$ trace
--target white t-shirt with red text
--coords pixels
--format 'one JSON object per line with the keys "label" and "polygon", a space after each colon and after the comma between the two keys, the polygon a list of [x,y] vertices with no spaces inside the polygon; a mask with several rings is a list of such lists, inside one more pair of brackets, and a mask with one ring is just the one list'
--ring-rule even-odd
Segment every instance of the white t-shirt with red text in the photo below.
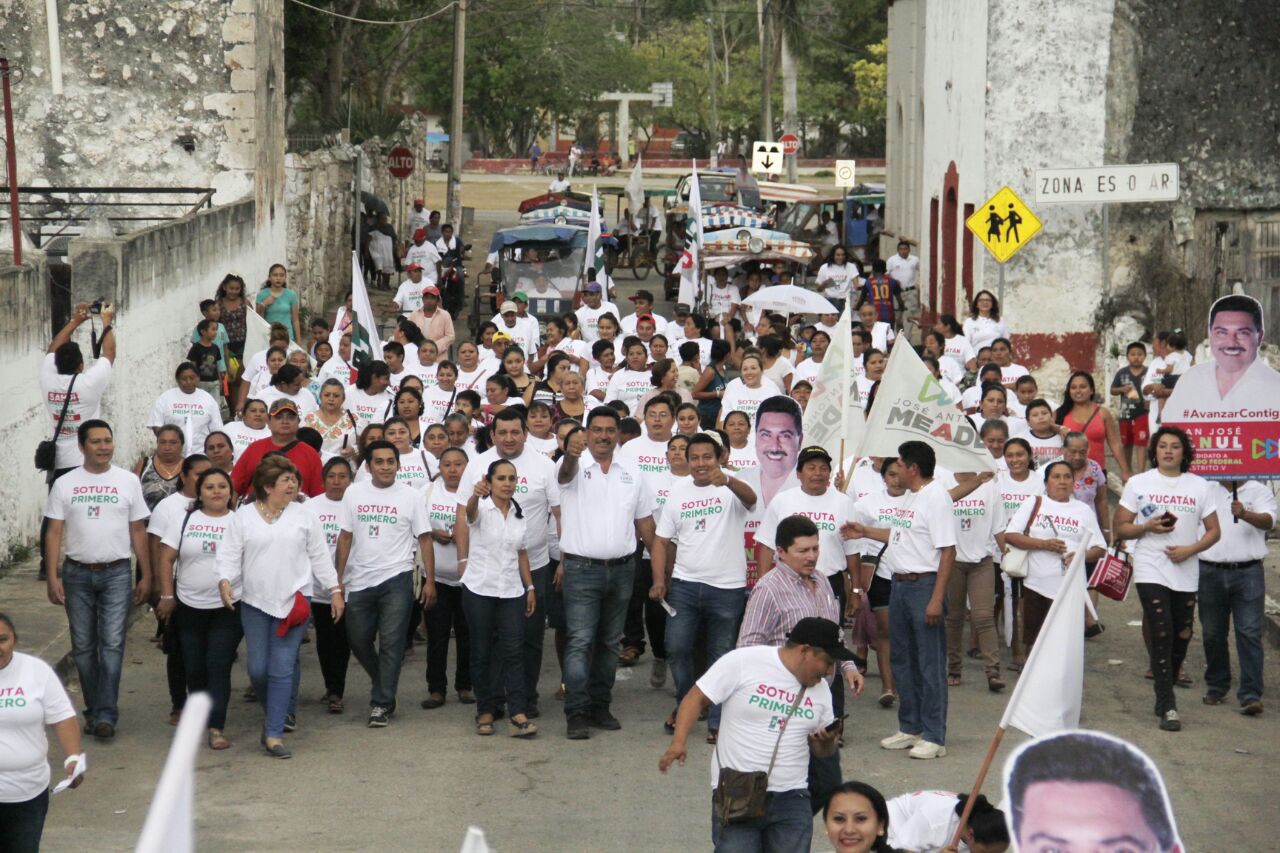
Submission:
{"label": "white t-shirt with red text", "polygon": [[48,518],[64,521],[63,544],[66,557],[81,563],[106,563],[129,558],[132,552],[129,528],[129,523],[147,519],[150,513],[144,499],[139,478],[131,472],[112,465],[107,471],[95,475],[81,466],[59,478],[52,486],[44,513]]}
{"label": "white t-shirt with red text", "polygon": [[656,535],[679,543],[672,577],[684,581],[702,583],[722,589],[737,589],[745,587],[747,570],[743,540],[743,530],[751,512],[727,486],[698,486],[691,479],[674,487],[659,516]]}
{"label": "white t-shirt with red text", "polygon": [[[83,464],[83,456],[78,444],[78,428],[84,421],[101,418],[100,403],[111,378],[112,364],[107,358],[100,358],[76,376],[62,427],[57,437],[57,449],[55,463],[57,469],[72,468]],[[51,435],[56,427],[73,375],[57,373],[54,354],[50,353],[43,358],[40,371],[40,386],[50,421],[45,435]]]}
{"label": "white t-shirt with red text", "polygon": [[[1106,542],[1097,523],[1096,513],[1093,508],[1073,498],[1063,503],[1042,495],[1039,510],[1026,535],[1039,539],[1060,539],[1066,542],[1069,554],[1081,548],[1106,547]],[[1064,559],[1065,555],[1046,550],[1028,550],[1027,573],[1023,582],[1025,587],[1051,599],[1056,598],[1068,565]],[[1023,533],[1035,507],[1035,497],[1024,503],[1009,521],[1006,532]]]}
{"label": "white t-shirt with red text", "polygon": [[892,508],[889,526],[891,533],[889,545],[885,552],[884,560],[892,573],[919,573],[936,572],[939,566],[941,549],[956,545],[958,540],[958,527],[953,511],[953,503],[943,483],[933,480],[916,492],[909,492]]}
{"label": "white t-shirt with red text", "polygon": [[[1119,505],[1138,515],[1143,504],[1154,504],[1158,509],[1157,515],[1170,511],[1178,520],[1170,533],[1148,533],[1133,542],[1134,582],[1159,584],[1178,592],[1197,592],[1199,584],[1199,556],[1193,556],[1180,563],[1173,563],[1165,553],[1168,547],[1192,545],[1202,537],[1201,525],[1206,517],[1217,514],[1217,503],[1212,484],[1195,474],[1184,473],[1174,478],[1165,477],[1155,468],[1132,477],[1125,486]],[[1135,517],[1135,524],[1143,520]]]}

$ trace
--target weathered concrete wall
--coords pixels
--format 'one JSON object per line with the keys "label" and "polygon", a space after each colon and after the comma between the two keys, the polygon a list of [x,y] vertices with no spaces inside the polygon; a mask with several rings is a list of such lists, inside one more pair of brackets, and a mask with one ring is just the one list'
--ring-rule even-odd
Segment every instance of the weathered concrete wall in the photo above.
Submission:
{"label": "weathered concrete wall", "polygon": [[11,546],[34,536],[43,507],[42,478],[32,465],[34,450],[39,441],[52,435],[52,427],[42,404],[37,380],[41,361],[49,343],[46,331],[50,326],[48,279],[43,252],[32,250],[24,253],[24,266],[0,267],[0,355],[7,367],[0,377],[0,465],[7,472],[6,487],[0,490],[0,560],[6,559]]}
{"label": "weathered concrete wall", "polygon": [[288,263],[291,286],[300,291],[305,308],[311,313],[322,313],[329,319],[350,286],[354,204],[352,192],[354,177],[354,148],[330,148],[302,154],[287,155]]}
{"label": "weathered concrete wall", "polygon": [[0,0],[0,41],[22,76],[14,92],[20,182],[35,185],[206,186],[217,188],[215,203],[230,203],[256,190],[262,216],[269,217],[283,190],[284,113],[283,96],[283,0],[90,0],[58,3],[63,94],[54,95],[45,0]]}
{"label": "weathered concrete wall", "polygon": [[1107,308],[1108,317],[1131,313],[1145,323],[1148,333],[1161,328],[1183,327],[1194,345],[1203,338],[1206,307],[1238,277],[1255,297],[1258,271],[1243,262],[1242,251],[1251,235],[1240,227],[1245,212],[1280,211],[1280,18],[1273,0],[1226,0],[1206,15],[1204,4],[1193,0],[1171,0],[1155,4],[1138,0],[1117,0],[1110,67],[1111,87],[1116,93],[1107,107],[1107,162],[1177,162],[1181,173],[1181,199],[1175,203],[1115,206],[1111,211],[1112,235],[1110,255],[1115,302]]}
{"label": "weathered concrete wall", "polygon": [[[111,385],[104,399],[103,413],[116,429],[116,463],[127,466],[153,447],[151,434],[141,426],[157,395],[173,385],[173,371],[189,346],[189,334],[199,318],[198,300],[211,296],[225,272],[239,271],[253,286],[264,277],[269,264],[285,256],[285,219],[282,213],[260,225],[254,201],[249,199],[129,235],[102,240],[74,239],[71,244],[72,302],[105,298],[118,303],[118,352]],[[39,363],[48,345],[49,321],[47,279],[42,269],[0,272],[0,360],[12,367],[0,377],[0,461],[12,475],[9,489],[0,492],[0,551],[35,536],[44,495],[43,480],[32,470],[31,461],[36,443],[51,430],[42,407],[37,379]],[[84,326],[81,346],[89,358],[88,327]]]}
{"label": "weathered concrete wall", "polygon": [[[928,203],[923,190],[921,153],[924,143],[923,137],[926,9],[926,0],[894,0],[888,7],[888,41],[890,47],[887,58],[886,215],[885,228],[888,233],[914,240],[926,240],[928,235]],[[921,249],[921,280],[928,281],[927,257]],[[881,246],[882,257],[891,250]]]}

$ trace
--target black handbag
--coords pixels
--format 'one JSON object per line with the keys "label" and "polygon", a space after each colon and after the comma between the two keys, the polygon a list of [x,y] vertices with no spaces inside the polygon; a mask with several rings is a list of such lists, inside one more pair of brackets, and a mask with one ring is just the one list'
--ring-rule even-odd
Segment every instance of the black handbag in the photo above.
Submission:
{"label": "black handbag", "polygon": [[[807,689],[802,688],[790,708],[780,728],[767,771],[741,771],[720,766],[714,798],[714,805],[721,825],[746,822],[764,817],[767,805],[768,779],[775,762],[785,728],[793,716]],[[719,764],[718,741],[716,748],[717,764]]]}
{"label": "black handbag", "polygon": [[69,404],[76,379],[79,374],[73,374],[64,398],[64,401],[52,439],[42,440],[37,446],[34,458],[34,464],[37,469],[51,474],[56,467],[57,442],[67,415]]}

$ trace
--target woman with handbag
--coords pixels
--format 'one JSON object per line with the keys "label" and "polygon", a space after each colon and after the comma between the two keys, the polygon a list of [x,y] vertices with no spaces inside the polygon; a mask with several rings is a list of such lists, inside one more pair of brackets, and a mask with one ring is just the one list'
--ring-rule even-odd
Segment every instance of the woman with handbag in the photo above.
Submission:
{"label": "woman with handbag", "polygon": [[[1074,497],[1074,473],[1066,462],[1054,461],[1045,468],[1045,493],[1024,504],[1012,517],[1004,533],[1007,546],[1004,562],[1026,559],[1026,574],[1023,583],[1024,644],[1028,655],[1058,591],[1063,574],[1079,548],[1087,547],[1087,559],[1096,561],[1106,553],[1106,541],[1100,529],[1093,509]],[[1026,553],[1020,556],[1014,548]]]}
{"label": "woman with handbag", "polygon": [[[157,576],[160,586],[160,599],[156,609],[158,617],[166,621],[172,620],[181,647],[188,694],[207,690],[213,700],[208,722],[208,745],[215,750],[228,749],[232,743],[223,735],[230,692],[231,668],[243,634],[239,614],[222,606],[216,569],[216,557],[232,519],[233,490],[229,474],[217,468],[207,468],[196,480],[195,495],[181,523],[166,533],[160,543]],[[233,587],[232,600],[239,597],[240,591]]]}
{"label": "woman with handbag", "polygon": [[223,605],[231,610],[236,606],[236,585],[243,589],[240,609],[247,650],[247,670],[265,714],[261,743],[269,755],[283,759],[292,757],[282,738],[284,731],[296,728],[294,713],[299,676],[298,652],[311,611],[307,594],[316,582],[329,591],[334,622],[340,621],[345,602],[319,520],[295,503],[302,479],[293,463],[281,454],[266,455],[253,473],[253,491],[260,498],[235,512],[216,558],[219,591]]}
{"label": "woman with handbag", "polygon": [[[1012,518],[1023,504],[1044,493],[1044,480],[1035,474],[1034,453],[1029,443],[1022,437],[1008,439],[1004,444],[1002,458],[1007,468],[998,475],[997,486],[1004,505],[1006,519]],[[1012,659],[1009,669],[1020,673],[1027,653],[1021,637],[1022,574],[1015,578],[1004,570],[1003,552],[996,551],[995,557],[1000,575],[1001,589],[997,596],[996,613],[1004,618],[1006,645],[1013,647]]]}

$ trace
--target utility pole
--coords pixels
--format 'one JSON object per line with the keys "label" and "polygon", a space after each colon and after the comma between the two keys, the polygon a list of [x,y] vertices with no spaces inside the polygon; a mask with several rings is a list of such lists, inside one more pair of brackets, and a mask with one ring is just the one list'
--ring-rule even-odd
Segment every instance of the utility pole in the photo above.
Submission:
{"label": "utility pole", "polygon": [[22,253],[22,236],[19,203],[15,138],[10,82],[11,74],[8,59],[0,56],[0,80],[2,84],[5,139],[7,154],[7,177],[10,206],[10,220],[13,242],[14,264],[19,265],[23,264]]}
{"label": "utility pole", "polygon": [[717,95],[717,75],[714,33],[714,14],[708,16],[708,61],[710,116],[710,155],[714,166],[720,165],[715,155],[719,141]]}
{"label": "utility pole", "polygon": [[771,88],[772,76],[771,71],[772,43],[770,19],[771,12],[769,8],[771,0],[757,0],[757,8],[760,36],[761,90],[761,141],[774,141],[772,121]]}
{"label": "utility pole", "polygon": [[464,81],[465,75],[465,27],[467,0],[459,0],[455,6],[451,110],[449,134],[450,138],[445,221],[454,225],[456,235],[461,233],[461,179],[462,157]]}

